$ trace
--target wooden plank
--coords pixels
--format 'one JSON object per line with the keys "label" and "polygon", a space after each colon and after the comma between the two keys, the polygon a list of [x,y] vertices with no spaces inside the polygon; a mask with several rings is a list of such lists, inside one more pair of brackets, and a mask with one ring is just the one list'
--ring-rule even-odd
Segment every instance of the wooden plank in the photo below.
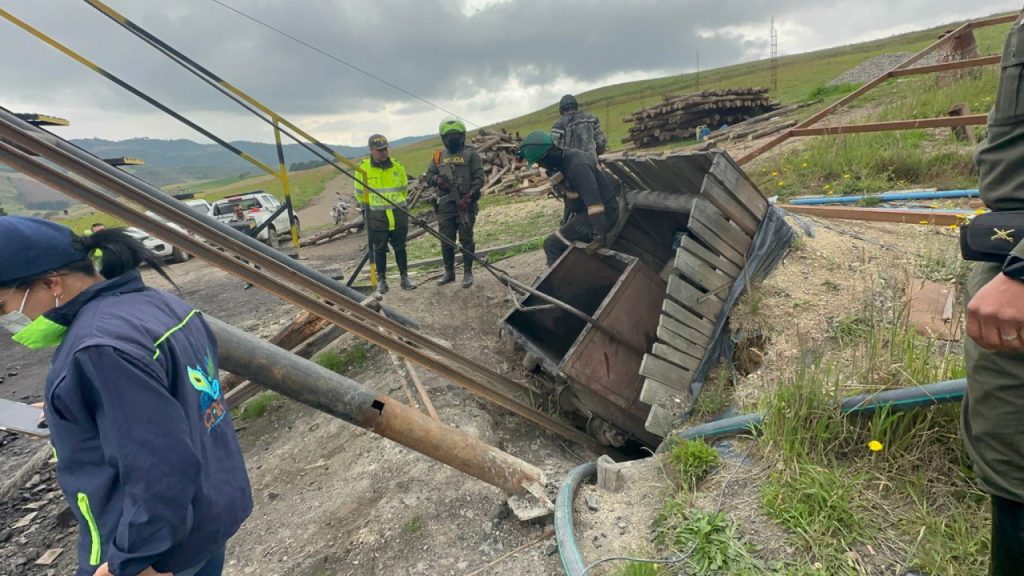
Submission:
{"label": "wooden plank", "polygon": [[[664,262],[672,259],[673,255],[670,241],[664,245],[660,243],[654,238],[650,232],[640,227],[632,219],[623,228],[620,233],[620,237],[628,241],[645,252],[656,258],[658,262]],[[655,269],[660,269],[660,265],[655,267]]]}
{"label": "wooden plank", "polygon": [[640,160],[634,160],[632,166],[635,171],[640,171],[645,179],[650,183],[649,189],[657,190],[676,191],[683,193],[690,191],[684,183],[679,181],[674,175],[669,172],[661,165],[656,162],[654,158],[647,157]]}
{"label": "wooden plank", "polygon": [[671,412],[660,407],[656,406],[652,406],[645,424],[645,429],[652,433],[663,437],[668,435],[671,431],[673,423],[673,416]]}
{"label": "wooden plank", "polygon": [[46,551],[40,558],[35,561],[35,564],[38,565],[48,566],[52,564],[56,559],[63,551],[63,548],[54,548]]}
{"label": "wooden plank", "polygon": [[692,372],[658,358],[649,354],[645,354],[640,369],[640,374],[647,377],[657,380],[671,387],[677,387],[681,390],[689,383],[692,377]]}
{"label": "wooden plank", "polygon": [[719,153],[714,159],[710,172],[739,200],[741,204],[745,205],[758,220],[762,220],[768,209],[768,201],[741,169],[727,154]]}
{"label": "wooden plank", "polygon": [[659,181],[660,176],[645,159],[626,159],[621,162],[641,181],[645,189],[664,189],[663,183]]}
{"label": "wooden plank", "polygon": [[693,343],[693,347],[683,348],[679,349],[690,354],[700,359],[704,356],[703,352],[710,341],[710,337],[705,335],[666,315],[662,315],[659,319],[659,326],[667,329],[682,337],[688,341]]}
{"label": "wooden plank", "polygon": [[752,237],[760,225],[760,219],[734,195],[712,174],[708,174],[704,180],[700,194],[711,201],[725,215],[743,229],[746,234]]}
{"label": "wooden plank", "polygon": [[695,219],[702,223],[739,252],[745,255],[752,241],[751,237],[735,224],[727,219],[707,198],[700,198],[694,202],[690,218],[691,222]]}
{"label": "wooden plank", "polygon": [[906,76],[962,69],[988,65],[999,64],[1002,57],[1001,55],[986,56],[963,60],[952,61],[929,65],[920,66],[898,70],[891,72],[891,76],[896,77]]}
{"label": "wooden plank", "polygon": [[744,267],[746,262],[745,256],[722,239],[703,223],[691,219],[688,228],[688,233],[694,236],[719,254],[738,268]]}
{"label": "wooden plank", "polygon": [[666,345],[674,349],[692,356],[704,353],[704,349],[686,339],[674,332],[664,327],[659,327],[656,332],[657,338]]}
{"label": "wooden plank", "polygon": [[666,344],[659,343],[655,343],[652,348],[652,355],[692,371],[696,370],[702,360],[678,350]]}
{"label": "wooden plank", "polygon": [[962,223],[966,215],[962,213],[931,210],[926,210],[846,207],[806,205],[785,205],[781,208],[793,213],[829,218],[863,221],[944,226],[949,226]]}
{"label": "wooden plank", "polygon": [[716,270],[712,267],[685,250],[678,249],[674,262],[674,271],[704,290],[711,291],[719,290],[724,285],[731,284],[734,279]]}
{"label": "wooden plank", "polygon": [[645,378],[639,396],[639,400],[647,404],[654,405],[661,401],[673,398],[686,398],[689,394],[683,389],[678,389],[651,378]]}
{"label": "wooden plank", "polygon": [[706,169],[701,162],[695,162],[692,157],[680,156],[672,156],[657,160],[657,164],[666,172],[678,181],[678,185],[684,190],[693,193],[699,193]]}
{"label": "wooden plank", "polygon": [[730,277],[735,279],[740,273],[743,268],[731,262],[720,255],[710,250],[700,243],[697,238],[689,235],[685,235],[681,242],[680,249],[684,250]]}
{"label": "wooden plank", "polygon": [[625,189],[642,189],[643,187],[640,181],[635,178],[629,171],[628,169],[621,165],[619,160],[606,162],[603,164],[622,184]]}
{"label": "wooden plank", "polygon": [[972,115],[883,122],[846,125],[803,128],[795,128],[789,131],[791,136],[838,135],[844,134],[863,133],[947,127],[986,125],[989,117],[985,114]]}
{"label": "wooden plank", "polygon": [[662,310],[663,314],[667,315],[702,334],[709,337],[713,334],[714,324],[690,312],[667,297],[662,303]]}
{"label": "wooden plank", "polygon": [[710,321],[714,321],[721,310],[724,302],[716,296],[709,296],[705,298],[705,294],[678,276],[673,275],[668,279],[667,294],[679,304]]}

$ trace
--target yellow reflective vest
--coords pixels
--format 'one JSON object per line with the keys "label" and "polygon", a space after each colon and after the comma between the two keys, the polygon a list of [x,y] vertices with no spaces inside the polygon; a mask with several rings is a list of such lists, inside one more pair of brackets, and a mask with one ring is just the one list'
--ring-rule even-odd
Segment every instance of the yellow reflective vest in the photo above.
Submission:
{"label": "yellow reflective vest", "polygon": [[[368,207],[370,212],[370,225],[376,229],[375,223],[379,222],[381,229],[386,218],[387,230],[394,230],[396,223],[394,212],[394,206],[386,200],[404,208],[407,206],[408,190],[408,180],[404,166],[392,157],[391,166],[386,168],[377,167],[373,165],[370,158],[365,158],[360,165],[361,173],[357,175],[357,180],[355,184],[355,196],[358,204]],[[358,178],[365,173],[366,187]],[[367,191],[366,186],[372,189],[377,193]]]}

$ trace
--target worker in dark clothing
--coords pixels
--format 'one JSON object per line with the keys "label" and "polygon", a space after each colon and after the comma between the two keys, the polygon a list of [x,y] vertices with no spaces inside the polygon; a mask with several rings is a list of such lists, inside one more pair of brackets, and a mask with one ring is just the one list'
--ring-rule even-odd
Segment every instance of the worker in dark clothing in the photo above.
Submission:
{"label": "worker in dark clothing", "polygon": [[360,163],[360,175],[365,174],[366,185],[357,180],[355,184],[355,196],[360,209],[368,208],[367,232],[378,279],[378,292],[384,294],[389,290],[386,278],[388,244],[390,243],[400,275],[400,285],[405,291],[417,288],[408,277],[406,244],[409,225],[408,213],[402,209],[407,208],[408,180],[404,166],[389,156],[389,143],[383,135],[375,134],[369,138],[370,155]]}
{"label": "worker in dark clothing", "polygon": [[[962,404],[962,434],[980,484],[992,498],[991,576],[1024,575],[1024,437],[1020,425],[1024,409],[1024,242],[1017,242],[1003,263],[976,262],[968,280],[968,304],[967,327],[969,338],[965,343],[967,362],[967,392]],[[1024,172],[1020,168],[1024,153],[1024,86],[1020,83],[1024,70],[1024,30],[1024,12],[1011,30],[1004,48],[1000,80],[995,103],[988,119],[988,134],[975,153],[981,198],[992,211],[1019,211],[1020,223],[1014,230],[1024,231]],[[1010,229],[993,232],[1018,241],[1019,235]]]}
{"label": "worker in dark clothing", "polygon": [[564,178],[566,216],[560,229],[546,238],[543,245],[547,260],[547,266],[551,266],[572,243],[577,241],[591,243],[590,249],[595,249],[603,245],[606,235],[612,228],[617,220],[619,212],[617,195],[613,184],[597,166],[596,159],[585,152],[560,148],[555,144],[551,135],[541,131],[534,131],[526,137],[520,147],[520,156],[530,164],[536,163],[550,172],[560,172]]}
{"label": "worker in dark clothing", "polygon": [[[472,255],[475,249],[473,234],[478,210],[478,201],[486,179],[480,155],[474,149],[465,147],[466,128],[457,118],[449,117],[440,123],[440,133],[445,149],[436,151],[424,177],[427,184],[439,190],[436,207],[439,223],[439,232],[454,244],[457,235],[462,248],[464,271],[463,287],[468,288],[474,283]],[[441,247],[445,270],[443,277],[438,281],[438,285],[444,285],[455,281],[455,249],[450,243],[442,243]]]}
{"label": "worker in dark clothing", "polygon": [[[137,266],[144,262],[162,273],[159,262],[142,244],[119,229],[107,229],[80,238],[63,226],[36,218],[9,216],[0,218],[0,326],[14,334],[14,341],[33,349],[56,347],[44,387],[44,412],[56,458],[57,481],[79,525],[77,576],[216,576],[222,573],[226,543],[253,510],[249,480],[219,380],[217,344],[201,313],[177,297],[145,286]],[[100,248],[104,253],[98,273],[90,254]]]}
{"label": "worker in dark clothing", "polygon": [[579,111],[579,105],[577,99],[571,95],[564,95],[559,102],[559,111],[560,117],[552,127],[551,134],[555,144],[564,149],[580,150],[592,156],[596,162],[598,155],[605,153],[607,149],[607,138],[600,125],[598,118],[587,112]]}

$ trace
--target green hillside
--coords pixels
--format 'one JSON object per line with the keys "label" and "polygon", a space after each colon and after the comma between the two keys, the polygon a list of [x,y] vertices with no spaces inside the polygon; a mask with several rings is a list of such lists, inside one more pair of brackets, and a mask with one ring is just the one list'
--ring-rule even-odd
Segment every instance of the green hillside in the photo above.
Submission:
{"label": "green hillside", "polygon": [[[773,96],[785,104],[799,102],[820,97],[826,84],[843,72],[872,57],[893,52],[916,52],[934,42],[938,33],[955,27],[963,22],[957,22],[929,29],[869,42],[782,57],[778,61],[778,94]],[[637,109],[658,103],[664,95],[696,91],[696,74],[683,74],[675,76],[612,85],[577,94],[582,108],[598,116],[608,134],[612,149],[622,148],[621,139],[628,134],[629,125],[622,120]],[[735,87],[768,86],[770,73],[766,59],[700,72],[700,89],[709,89]],[[549,106],[529,114],[492,125],[487,128],[504,128],[525,134],[532,130],[549,129],[558,117],[557,102],[552,102]],[[425,170],[433,149],[441,145],[438,138],[395,149],[393,153],[406,165],[411,174],[420,174]],[[1010,24],[983,28],[975,32],[981,54],[989,54],[1000,52]],[[845,92],[826,92],[826,102],[838,100]]]}

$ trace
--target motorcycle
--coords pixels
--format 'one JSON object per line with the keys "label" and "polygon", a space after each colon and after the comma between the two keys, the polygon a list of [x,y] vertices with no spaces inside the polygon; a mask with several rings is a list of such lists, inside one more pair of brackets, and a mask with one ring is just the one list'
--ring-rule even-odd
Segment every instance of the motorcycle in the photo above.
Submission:
{"label": "motorcycle", "polygon": [[339,226],[347,222],[349,211],[351,207],[350,204],[344,201],[340,192],[336,193],[337,197],[331,209],[331,216],[333,221],[336,226]]}

